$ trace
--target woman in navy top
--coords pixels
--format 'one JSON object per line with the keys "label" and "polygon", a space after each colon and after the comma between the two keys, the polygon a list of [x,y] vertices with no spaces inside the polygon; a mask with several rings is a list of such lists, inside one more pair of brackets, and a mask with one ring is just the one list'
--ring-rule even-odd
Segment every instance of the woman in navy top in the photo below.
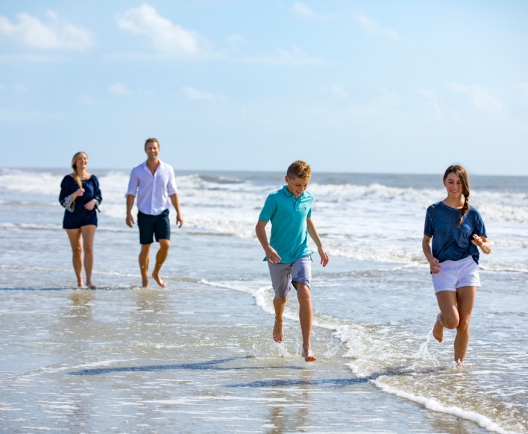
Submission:
{"label": "woman in navy top", "polygon": [[443,339],[444,328],[457,329],[454,345],[454,359],[456,363],[462,363],[466,353],[470,335],[469,329],[470,319],[476,296],[476,290],[480,285],[478,266],[480,248],[483,253],[488,254],[492,251],[487,238],[484,222],[479,212],[469,204],[470,191],[467,173],[461,165],[452,165],[445,171],[443,182],[448,196],[442,201],[431,205],[427,210],[424,228],[424,236],[422,244],[423,251],[429,263],[435,291],[440,310],[433,328],[433,336],[441,343]]}
{"label": "woman in navy top", "polygon": [[65,209],[63,227],[67,233],[72,247],[72,260],[79,288],[83,287],[82,272],[83,261],[82,250],[84,250],[84,263],[86,275],[86,286],[91,289],[97,288],[91,282],[93,264],[93,244],[94,236],[97,225],[97,215],[96,211],[102,200],[99,182],[95,175],[89,174],[86,170],[88,163],[88,155],[83,152],[78,152],[73,156],[72,163],[73,172],[62,179],[59,201]]}

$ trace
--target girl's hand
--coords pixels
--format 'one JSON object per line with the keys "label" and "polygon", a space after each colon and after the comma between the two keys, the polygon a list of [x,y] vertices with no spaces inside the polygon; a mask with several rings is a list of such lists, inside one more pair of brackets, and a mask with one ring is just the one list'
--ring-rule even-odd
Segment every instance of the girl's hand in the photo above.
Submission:
{"label": "girl's hand", "polygon": [[473,240],[471,240],[472,244],[474,244],[474,245],[482,248],[482,244],[483,245],[485,241],[479,236],[476,234],[473,235]]}
{"label": "girl's hand", "polygon": [[438,274],[440,271],[441,266],[439,261],[435,258],[433,257],[431,261],[429,261],[430,268],[430,272],[433,274]]}
{"label": "girl's hand", "polygon": [[329,261],[329,258],[327,253],[325,249],[322,246],[318,248],[318,252],[320,256],[321,260],[320,264],[325,268]]}
{"label": "girl's hand", "polygon": [[81,196],[82,196],[85,191],[83,188],[80,188],[75,192],[73,194],[75,198]]}
{"label": "girl's hand", "polygon": [[90,211],[94,209],[96,202],[94,200],[90,200],[92,201],[87,202],[84,207],[86,207],[84,208]]}

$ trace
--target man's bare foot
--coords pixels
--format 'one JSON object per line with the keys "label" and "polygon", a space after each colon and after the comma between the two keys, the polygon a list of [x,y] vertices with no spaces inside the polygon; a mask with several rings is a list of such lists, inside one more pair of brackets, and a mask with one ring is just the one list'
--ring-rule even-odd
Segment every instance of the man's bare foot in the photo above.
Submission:
{"label": "man's bare foot", "polygon": [[90,282],[87,282],[87,285],[86,285],[88,289],[90,289],[95,290],[96,288],[96,286]]}
{"label": "man's bare foot", "polygon": [[443,341],[444,327],[440,322],[439,318],[440,314],[438,314],[435,324],[432,331],[433,337],[440,343]]}
{"label": "man's bare foot", "polygon": [[306,362],[314,362],[317,360],[315,356],[313,354],[311,350],[312,349],[303,349],[302,353],[302,357],[304,358]]}
{"label": "man's bare foot", "polygon": [[148,277],[143,277],[142,275],[142,288],[148,288]]}
{"label": "man's bare foot", "polygon": [[283,327],[283,322],[276,319],[275,322],[273,330],[273,337],[274,341],[278,343],[282,343],[284,338]]}
{"label": "man's bare foot", "polygon": [[164,287],[166,287],[166,285],[164,281],[160,278],[159,273],[153,271],[152,276],[156,282],[157,282],[159,286]]}

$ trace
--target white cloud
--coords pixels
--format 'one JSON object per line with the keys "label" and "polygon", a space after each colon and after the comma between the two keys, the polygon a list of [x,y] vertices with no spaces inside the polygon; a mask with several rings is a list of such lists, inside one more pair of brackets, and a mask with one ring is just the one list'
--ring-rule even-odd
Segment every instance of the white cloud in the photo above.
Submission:
{"label": "white cloud", "polygon": [[427,109],[434,113],[437,120],[443,119],[444,115],[443,111],[438,101],[438,92],[434,90],[427,89],[421,88],[415,89],[415,93],[423,97],[428,101],[425,105],[426,109]]}
{"label": "white cloud", "polygon": [[376,35],[380,37],[387,37],[393,40],[397,41],[399,38],[398,34],[394,30],[383,28],[379,24],[379,23],[371,19],[365,15],[361,14],[354,17],[356,21],[360,26],[365,33],[372,34]]}
{"label": "white cloud", "polygon": [[209,93],[204,92],[192,87],[186,86],[185,86],[181,88],[182,93],[188,98],[194,100],[206,100],[223,99],[222,95],[217,95]]}
{"label": "white cloud", "polygon": [[114,95],[123,96],[130,94],[130,92],[125,86],[120,83],[116,83],[115,85],[109,86],[107,90]]}
{"label": "white cloud", "polygon": [[247,46],[248,44],[247,40],[241,35],[237,34],[233,34],[229,36],[228,35],[227,40],[228,44],[230,45],[231,49],[235,50],[239,49],[243,46]]}
{"label": "white cloud", "polygon": [[91,33],[87,30],[72,24],[66,20],[60,18],[54,11],[47,11],[48,23],[45,24],[38,19],[25,13],[21,13],[17,15],[18,23],[11,22],[8,18],[0,15],[0,40],[10,40],[19,45],[32,48],[47,49],[66,49],[83,50],[95,45],[94,39]]}
{"label": "white cloud", "polygon": [[318,16],[304,3],[300,2],[296,2],[292,7],[292,11],[299,15],[303,17],[310,18],[315,18]]}
{"label": "white cloud", "polygon": [[140,7],[127,10],[123,15],[117,17],[117,22],[120,29],[136,34],[140,34],[148,36],[151,40],[152,47],[156,50],[160,52],[172,53],[190,55],[195,55],[199,53],[200,49],[198,41],[199,36],[196,32],[186,30],[179,26],[174,24],[169,20],[160,16],[152,6],[143,3]]}
{"label": "white cloud", "polygon": [[249,63],[253,63],[271,65],[285,65],[314,64],[324,64],[328,62],[320,59],[310,57],[296,46],[292,45],[290,49],[282,49],[284,48],[277,49],[273,54],[258,56],[259,57],[243,58],[238,60]]}
{"label": "white cloud", "polygon": [[493,114],[499,112],[502,107],[502,103],[490,95],[488,91],[485,88],[475,85],[470,86],[456,83],[446,84],[448,89],[461,93],[468,96],[476,109],[483,109],[489,114]]}

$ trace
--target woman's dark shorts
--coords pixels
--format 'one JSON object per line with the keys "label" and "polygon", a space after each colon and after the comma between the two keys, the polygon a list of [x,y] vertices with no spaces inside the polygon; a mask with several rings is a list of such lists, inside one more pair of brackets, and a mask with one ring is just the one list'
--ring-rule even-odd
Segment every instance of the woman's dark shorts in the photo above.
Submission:
{"label": "woman's dark shorts", "polygon": [[63,222],[63,229],[78,229],[84,226],[93,225],[97,227],[98,223],[97,214],[96,210],[94,209],[90,211],[81,206],[75,208],[73,212],[65,210]]}
{"label": "woman's dark shorts", "polygon": [[140,237],[140,244],[145,245],[153,243],[153,235],[158,243],[162,239],[170,240],[170,230],[169,211],[168,209],[157,215],[150,215],[138,212],[137,219]]}

